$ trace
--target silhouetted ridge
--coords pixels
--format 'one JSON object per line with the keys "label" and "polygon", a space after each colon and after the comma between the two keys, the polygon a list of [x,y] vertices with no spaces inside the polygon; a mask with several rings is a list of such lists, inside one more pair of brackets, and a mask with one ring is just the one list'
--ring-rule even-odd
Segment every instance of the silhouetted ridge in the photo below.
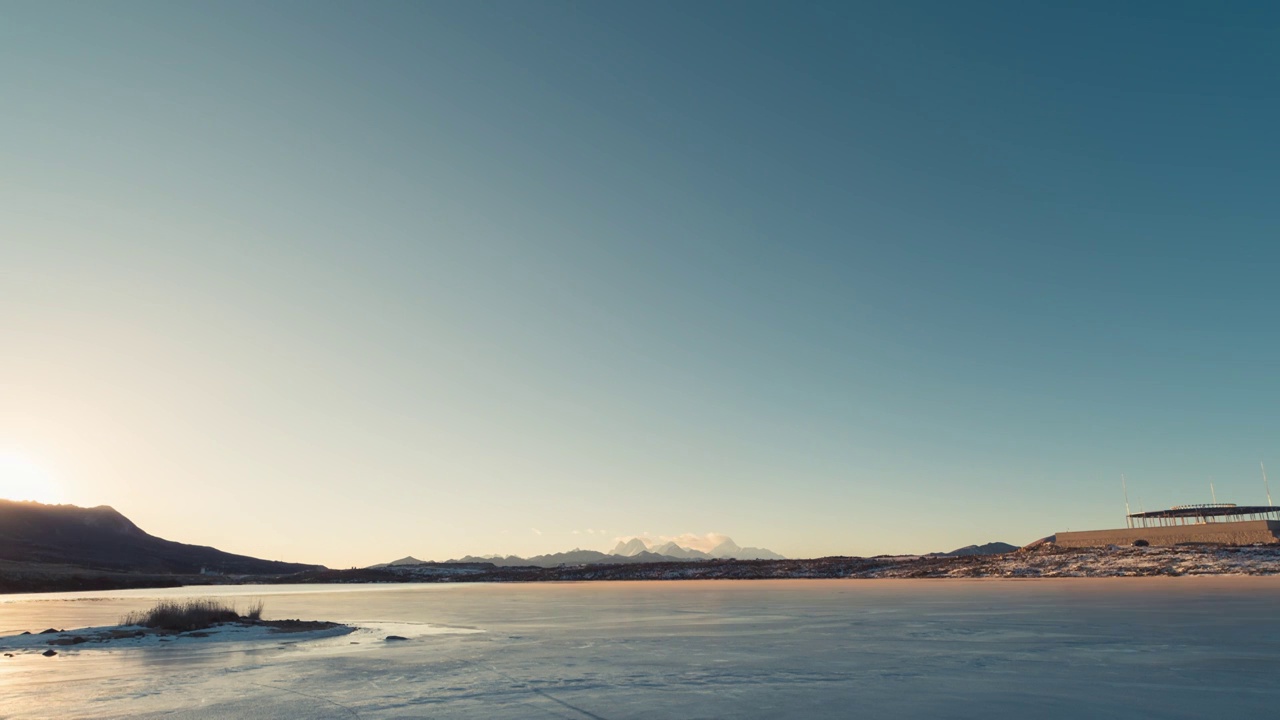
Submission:
{"label": "silhouetted ridge", "polygon": [[321,566],[272,561],[228,553],[209,547],[184,544],[150,536],[113,508],[106,506],[83,508],[72,505],[46,505],[41,503],[0,500],[0,559],[20,562],[59,564],[126,572],[193,574],[204,571],[222,574],[282,574],[314,569]]}
{"label": "silhouetted ridge", "polygon": [[983,555],[995,555],[1007,553],[1018,550],[1018,547],[1004,542],[992,542],[981,545],[972,545],[957,549],[947,553],[936,553],[936,555],[956,557]]}

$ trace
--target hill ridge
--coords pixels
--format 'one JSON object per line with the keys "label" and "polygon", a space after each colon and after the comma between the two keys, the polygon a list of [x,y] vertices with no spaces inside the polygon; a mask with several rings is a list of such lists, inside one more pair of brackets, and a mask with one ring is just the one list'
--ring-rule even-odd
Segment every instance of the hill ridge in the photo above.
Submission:
{"label": "hill ridge", "polygon": [[23,563],[69,565],[104,571],[170,574],[204,574],[279,575],[323,567],[318,565],[267,560],[223,551],[207,546],[187,544],[151,536],[111,506],[103,505],[87,508],[69,504],[51,505],[28,501],[0,500],[0,560]]}

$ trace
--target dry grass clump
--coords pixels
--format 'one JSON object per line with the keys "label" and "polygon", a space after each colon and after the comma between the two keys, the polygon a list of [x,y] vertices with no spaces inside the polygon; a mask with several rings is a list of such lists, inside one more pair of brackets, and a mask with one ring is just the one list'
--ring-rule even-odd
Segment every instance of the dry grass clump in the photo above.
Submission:
{"label": "dry grass clump", "polygon": [[246,615],[242,616],[237,612],[234,604],[208,598],[183,600],[164,600],[148,610],[129,613],[121,619],[120,625],[137,625],[162,630],[182,632],[205,629],[221,623],[251,620],[260,621],[264,603],[260,600],[254,601],[250,606]]}
{"label": "dry grass clump", "polygon": [[261,599],[256,599],[250,603],[243,617],[253,621],[260,621],[264,607],[265,601]]}

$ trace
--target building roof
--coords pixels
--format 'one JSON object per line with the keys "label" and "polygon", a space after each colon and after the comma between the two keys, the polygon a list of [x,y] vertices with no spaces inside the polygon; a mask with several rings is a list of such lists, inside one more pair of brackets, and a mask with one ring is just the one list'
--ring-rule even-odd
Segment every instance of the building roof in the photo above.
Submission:
{"label": "building roof", "polygon": [[1251,515],[1271,513],[1280,511],[1280,506],[1239,506],[1233,503],[1212,503],[1208,504],[1181,505],[1164,510],[1128,514],[1129,518],[1162,518],[1185,517],[1217,517]]}

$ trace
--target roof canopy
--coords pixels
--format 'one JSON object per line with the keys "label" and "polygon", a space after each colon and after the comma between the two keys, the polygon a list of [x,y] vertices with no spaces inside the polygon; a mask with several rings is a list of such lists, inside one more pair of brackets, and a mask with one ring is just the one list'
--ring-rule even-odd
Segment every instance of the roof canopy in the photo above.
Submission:
{"label": "roof canopy", "polygon": [[1241,506],[1231,503],[1216,503],[1212,504],[1183,505],[1164,510],[1129,514],[1129,518],[1163,518],[1186,517],[1212,517],[1235,516],[1264,514],[1280,511],[1280,506]]}

